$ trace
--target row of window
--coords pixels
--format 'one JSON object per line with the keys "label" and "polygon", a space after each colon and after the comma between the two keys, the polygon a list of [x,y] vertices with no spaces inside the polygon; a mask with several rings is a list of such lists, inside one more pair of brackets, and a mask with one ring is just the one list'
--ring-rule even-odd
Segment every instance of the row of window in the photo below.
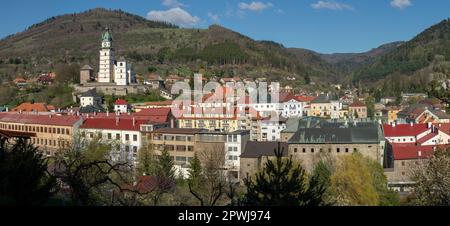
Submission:
{"label": "row of window", "polygon": [[179,152],[184,152],[189,151],[187,152],[192,152],[194,151],[194,147],[192,146],[184,146],[166,145],[154,145],[154,150],[158,150],[161,151],[166,150],[172,152],[174,151]]}
{"label": "row of window", "polygon": [[70,135],[70,129],[66,128],[49,127],[41,126],[31,126],[25,125],[9,124],[1,123],[0,126],[1,129],[17,131],[26,132],[46,133],[57,134],[61,134]]}
{"label": "row of window", "polygon": [[[138,141],[138,135],[134,134],[133,136],[132,134],[132,141]],[[119,133],[115,134],[115,140],[121,140],[121,134],[117,134]],[[107,133],[107,137],[105,137],[109,140],[112,140],[112,133]],[[125,134],[125,141],[130,141],[130,134]],[[94,138],[95,134],[95,133],[90,132],[92,133],[88,133],[89,138]],[[100,139],[103,139],[103,134],[101,133],[96,134],[98,135]],[[83,137],[86,137],[86,132],[83,131],[82,134]]]}
{"label": "row of window", "polygon": [[[324,151],[323,147],[318,150],[314,148],[309,149],[303,148],[302,148],[301,152],[304,153],[315,153],[317,151],[321,153],[325,152]],[[348,148],[335,148],[336,152],[339,153],[343,152],[348,153],[350,152],[350,149]],[[300,150],[298,148],[294,148],[294,153],[298,153]],[[328,152],[330,153],[334,150],[332,148],[328,148]],[[353,148],[353,152],[357,152],[357,148]],[[369,146],[370,149],[373,146]]]}
{"label": "row of window", "polygon": [[35,138],[31,138],[31,143],[37,145],[45,146],[58,147],[63,147],[61,148],[69,147],[70,144],[69,141],[59,140],[51,139]]}

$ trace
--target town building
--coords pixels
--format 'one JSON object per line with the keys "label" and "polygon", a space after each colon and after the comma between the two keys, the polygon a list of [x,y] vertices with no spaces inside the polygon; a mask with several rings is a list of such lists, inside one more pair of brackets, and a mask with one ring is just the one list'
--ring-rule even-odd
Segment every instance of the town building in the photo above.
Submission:
{"label": "town building", "polygon": [[430,123],[424,124],[394,124],[390,125],[384,125],[384,131],[387,142],[386,167],[386,173],[390,186],[391,187],[397,190],[404,191],[408,191],[414,183],[412,176],[412,171],[420,164],[424,163],[435,151],[447,149],[450,145],[450,124],[434,124]]}
{"label": "town building", "polygon": [[254,141],[280,141],[281,139],[281,133],[285,128],[286,130],[286,124],[287,118],[282,117],[274,118],[260,118],[257,117],[252,119],[251,136],[251,140]]}
{"label": "town building", "polygon": [[368,117],[367,106],[363,102],[359,101],[356,101],[349,105],[349,116],[352,118],[364,119]]}
{"label": "town building", "polygon": [[249,131],[237,131],[229,133],[223,132],[213,132],[201,129],[162,128],[149,132],[144,132],[144,142],[154,151],[155,155],[161,155],[163,150],[167,150],[174,160],[176,169],[178,174],[187,177],[190,163],[196,153],[202,163],[209,161],[216,161],[216,164],[222,167],[230,180],[238,180],[239,176],[240,160],[239,156],[244,149],[246,144],[249,139]]}
{"label": "town building", "polygon": [[119,99],[115,101],[114,106],[114,112],[119,113],[125,113],[129,112],[130,108],[130,106],[127,101],[122,99]]}
{"label": "town building", "polygon": [[311,102],[308,114],[308,116],[317,117],[329,118],[334,119],[342,118],[346,114],[343,110],[343,105],[340,101],[328,94],[322,94],[316,98],[312,101]]}
{"label": "town building", "polygon": [[84,113],[105,112],[105,110],[103,106],[103,97],[98,94],[97,93],[95,89],[92,89],[80,95],[80,113]]}
{"label": "town building", "polygon": [[47,103],[35,103],[25,102],[16,107],[12,109],[11,108],[11,112],[28,113],[35,113],[50,112],[54,112],[57,110],[55,106],[46,104]]}
{"label": "town building", "polygon": [[141,125],[149,123],[148,121],[138,120],[135,118],[122,118],[118,116],[114,118],[104,117],[106,118],[89,118],[84,121],[83,125],[80,126],[80,132],[82,137],[86,139],[93,139],[97,138],[101,141],[111,145],[111,157],[113,161],[120,162],[127,162],[135,166],[138,164],[138,152],[142,146]]}
{"label": "town building", "polygon": [[248,141],[243,153],[240,157],[240,179],[242,184],[243,179],[247,178],[252,177],[257,173],[263,170],[268,160],[272,160],[276,158],[275,151],[277,150],[281,150],[284,157],[288,157],[288,144],[285,142],[274,142]]}
{"label": "town building", "polygon": [[294,159],[299,160],[307,171],[311,171],[317,163],[326,158],[337,158],[338,156],[351,154],[355,152],[358,152],[365,156],[378,162],[383,166],[385,153],[385,141],[381,126],[376,122],[368,120],[364,121],[330,120],[323,120],[313,125],[309,123],[309,127],[303,128],[300,127],[288,141],[289,149],[289,155],[294,157]]}
{"label": "town building", "polygon": [[416,124],[432,122],[433,123],[450,123],[450,116],[445,112],[441,110],[435,109],[431,106],[427,104],[415,104],[397,113],[397,117],[398,117],[397,121],[400,123],[418,123]]}
{"label": "town building", "polygon": [[9,112],[11,113],[0,113],[0,130],[3,131],[15,132],[32,133],[30,142],[46,155],[53,155],[63,149],[69,148],[73,141],[74,136],[83,122],[83,120],[80,116],[70,115],[46,114],[48,115],[36,114],[22,114]]}

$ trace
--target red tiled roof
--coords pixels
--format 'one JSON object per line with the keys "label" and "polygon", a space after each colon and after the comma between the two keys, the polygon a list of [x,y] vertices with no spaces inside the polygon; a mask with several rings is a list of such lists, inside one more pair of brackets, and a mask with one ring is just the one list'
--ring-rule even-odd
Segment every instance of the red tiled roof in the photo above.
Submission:
{"label": "red tiled roof", "polygon": [[54,106],[48,105],[44,103],[33,103],[25,102],[16,107],[12,109],[12,111],[17,112],[21,111],[24,112],[48,112],[53,109],[54,111],[55,107]]}
{"label": "red tiled roof", "polygon": [[313,101],[316,97],[314,96],[295,96],[295,99],[300,102],[309,102]]}
{"label": "red tiled roof", "polygon": [[[143,124],[147,123],[147,121],[141,120],[135,120],[127,118],[126,119],[118,117],[119,118],[94,118],[86,119],[83,124],[80,128],[87,129],[100,129],[117,130],[136,131],[140,131],[140,125]],[[134,125],[133,123],[134,120]]]}
{"label": "red tiled roof", "polygon": [[144,105],[149,106],[153,105],[154,106],[168,106],[172,105],[173,101],[171,100],[166,100],[168,101],[152,102],[145,102]]}
{"label": "red tiled roof", "polygon": [[142,110],[138,112],[133,114],[133,115],[138,116],[170,116],[171,112],[171,109],[169,108],[150,108],[148,109],[142,109]]}
{"label": "red tiled roof", "polygon": [[152,192],[159,187],[171,188],[176,185],[175,184],[173,180],[169,180],[162,178],[158,180],[158,178],[153,176],[142,176],[138,178],[138,182],[134,185],[126,185],[122,187],[122,189],[129,190],[136,192],[140,194],[147,194],[151,192]]}
{"label": "red tiled roof", "polygon": [[385,137],[390,137],[409,136],[416,136],[428,130],[429,129],[427,124],[413,124],[412,126],[409,124],[399,124],[394,127],[391,125],[384,125],[384,131]]}
{"label": "red tiled roof", "polygon": [[119,99],[115,101],[115,105],[128,105],[128,102],[127,101],[122,99]]}
{"label": "red tiled roof", "polygon": [[434,125],[440,130],[438,131],[440,131],[446,134],[450,135],[450,123],[445,123],[439,124],[440,123]]}
{"label": "red tiled roof", "polygon": [[[152,123],[164,123],[169,122],[169,115],[150,115],[139,112],[140,113],[125,114],[121,114],[118,116],[114,113],[100,113],[92,114],[94,113],[86,114],[82,115],[87,119],[91,118],[92,119],[114,119],[114,120],[118,117],[121,119],[125,119],[132,120],[133,118],[136,120],[146,121]],[[148,109],[144,109],[142,110],[146,110]]]}
{"label": "red tiled roof", "polygon": [[0,122],[20,123],[27,124],[47,125],[64,126],[72,126],[77,122],[82,119],[80,116],[68,115],[61,116],[57,115],[39,115],[29,114],[7,113],[0,113]]}
{"label": "red tiled roof", "polygon": [[354,108],[357,107],[366,107],[366,105],[360,101],[357,101],[353,102],[353,103],[348,106]]}
{"label": "red tiled roof", "polygon": [[423,137],[418,140],[417,143],[422,145],[424,143],[437,136],[439,135],[435,133],[430,133]]}
{"label": "red tiled roof", "polygon": [[450,147],[450,145],[446,145],[434,146],[430,145],[426,146],[418,146],[409,144],[391,144],[393,153],[394,160],[404,160],[421,159],[425,159],[431,156],[434,152],[434,150],[444,150]]}

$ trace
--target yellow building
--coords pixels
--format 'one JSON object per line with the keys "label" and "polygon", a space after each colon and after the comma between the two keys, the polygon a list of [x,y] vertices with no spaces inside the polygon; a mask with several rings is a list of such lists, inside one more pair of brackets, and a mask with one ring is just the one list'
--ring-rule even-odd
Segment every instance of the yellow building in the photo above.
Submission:
{"label": "yellow building", "polygon": [[0,113],[0,130],[4,131],[23,132],[32,134],[30,142],[47,155],[54,155],[56,151],[67,147],[72,143],[74,135],[81,124],[82,124],[83,120],[80,116],[62,116],[53,114],[43,115],[10,113]]}

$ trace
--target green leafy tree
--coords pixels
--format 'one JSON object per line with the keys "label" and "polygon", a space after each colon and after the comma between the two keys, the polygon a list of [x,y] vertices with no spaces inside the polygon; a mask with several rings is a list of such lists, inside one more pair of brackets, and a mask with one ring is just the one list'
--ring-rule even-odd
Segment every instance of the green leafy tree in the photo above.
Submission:
{"label": "green leafy tree", "polygon": [[388,189],[387,184],[387,179],[381,166],[378,162],[363,156],[358,152],[351,155],[341,157],[331,178],[331,184],[336,200],[336,205],[365,206],[392,205],[398,204],[398,198],[396,194]]}
{"label": "green leafy tree", "polygon": [[323,197],[325,190],[324,186],[321,182],[319,177],[313,177],[308,185],[307,179],[305,175],[305,170],[299,165],[296,166],[291,158],[287,159],[283,158],[283,150],[279,147],[275,152],[276,156],[276,160],[268,160],[262,172],[259,172],[253,181],[250,177],[244,180],[245,185],[247,188],[247,193],[244,195],[243,204],[253,206],[318,206],[324,204]]}
{"label": "green leafy tree", "polygon": [[43,205],[48,204],[49,199],[53,196],[57,189],[56,179],[47,172],[48,162],[37,148],[28,143],[26,139],[18,139],[12,147],[7,147],[7,146],[3,139],[0,149],[0,205],[19,205],[23,206],[36,205]]}
{"label": "green leafy tree", "polygon": [[223,169],[224,159],[225,154],[223,148],[221,148],[217,145],[213,145],[198,154],[200,154],[200,156],[195,155],[190,165],[188,184],[190,193],[197,199],[201,206],[214,206],[219,203],[225,194],[226,186]]}
{"label": "green leafy tree", "polygon": [[170,156],[169,152],[165,149],[157,159],[156,164],[152,167],[154,172],[150,175],[156,177],[156,185],[154,191],[150,194],[152,201],[153,205],[158,205],[164,195],[173,191],[175,184],[175,174],[173,158]]}
{"label": "green leafy tree", "polygon": [[450,206],[450,147],[449,149],[436,151],[432,157],[418,165],[416,169],[413,170],[413,180],[417,182],[414,187],[415,198],[412,202],[413,205],[432,206]]}

